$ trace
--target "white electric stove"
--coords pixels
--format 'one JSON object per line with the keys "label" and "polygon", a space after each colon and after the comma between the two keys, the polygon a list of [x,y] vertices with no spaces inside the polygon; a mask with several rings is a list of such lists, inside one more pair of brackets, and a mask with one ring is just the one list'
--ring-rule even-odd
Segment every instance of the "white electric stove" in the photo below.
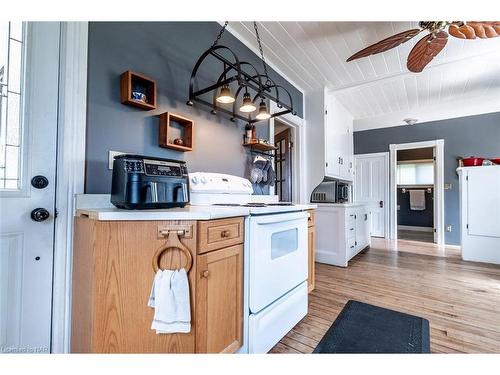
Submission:
{"label": "white electric stove", "polygon": [[308,255],[307,230],[308,206],[277,202],[276,197],[253,196],[252,184],[246,179],[236,176],[214,173],[198,173],[190,173],[190,205],[241,206],[248,208],[249,215],[245,220],[244,263],[244,322],[243,345],[239,352],[244,353],[266,353],[306,315],[308,295],[307,289]]}

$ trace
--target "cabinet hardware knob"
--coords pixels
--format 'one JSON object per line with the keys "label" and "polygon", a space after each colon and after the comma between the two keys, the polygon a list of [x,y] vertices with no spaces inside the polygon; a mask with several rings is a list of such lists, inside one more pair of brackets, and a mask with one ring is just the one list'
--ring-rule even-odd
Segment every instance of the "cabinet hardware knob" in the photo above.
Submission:
{"label": "cabinet hardware knob", "polygon": [[221,232],[221,236],[222,238],[226,238],[229,237],[230,234],[229,231],[225,230]]}
{"label": "cabinet hardware knob", "polygon": [[201,272],[201,277],[206,278],[208,278],[209,274],[209,271],[207,270],[205,270]]}

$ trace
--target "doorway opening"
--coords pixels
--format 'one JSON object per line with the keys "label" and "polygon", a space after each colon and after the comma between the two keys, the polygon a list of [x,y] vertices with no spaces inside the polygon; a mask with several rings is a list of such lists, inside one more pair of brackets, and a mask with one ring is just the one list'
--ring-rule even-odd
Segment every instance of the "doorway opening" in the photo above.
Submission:
{"label": "doorway opening", "polygon": [[275,184],[275,194],[278,195],[280,202],[292,202],[294,193],[293,188],[293,181],[294,175],[293,170],[294,166],[293,159],[293,128],[282,122],[276,119],[274,123],[274,143],[276,147],[275,164],[276,177]]}
{"label": "doorway opening", "polygon": [[391,239],[401,239],[424,242],[436,243],[444,246],[444,140],[429,141],[390,145],[391,225]]}
{"label": "doorway opening", "polygon": [[397,150],[397,231],[399,239],[432,243],[436,241],[434,229],[434,181],[435,159],[433,146],[425,148],[421,148]]}

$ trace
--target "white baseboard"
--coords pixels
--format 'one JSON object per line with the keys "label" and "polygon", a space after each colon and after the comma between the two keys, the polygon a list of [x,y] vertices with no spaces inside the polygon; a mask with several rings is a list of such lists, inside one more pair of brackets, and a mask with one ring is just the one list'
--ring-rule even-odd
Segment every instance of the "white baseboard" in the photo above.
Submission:
{"label": "white baseboard", "polygon": [[397,226],[398,230],[407,230],[425,232],[433,232],[434,230],[434,228],[429,227],[413,226],[399,225]]}

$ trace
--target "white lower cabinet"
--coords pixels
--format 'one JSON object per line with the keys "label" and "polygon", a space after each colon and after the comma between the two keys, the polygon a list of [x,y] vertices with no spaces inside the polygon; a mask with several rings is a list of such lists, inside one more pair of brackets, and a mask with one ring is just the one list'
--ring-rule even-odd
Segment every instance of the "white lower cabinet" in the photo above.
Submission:
{"label": "white lower cabinet", "polygon": [[487,166],[465,167],[458,169],[460,182],[461,238],[462,258],[465,260],[500,264],[500,165]]}
{"label": "white lower cabinet", "polygon": [[319,204],[316,213],[316,247],[315,254],[317,262],[345,267],[348,265],[348,261],[369,245],[371,240],[370,233],[370,213],[368,205],[364,204],[348,203],[350,204]]}

